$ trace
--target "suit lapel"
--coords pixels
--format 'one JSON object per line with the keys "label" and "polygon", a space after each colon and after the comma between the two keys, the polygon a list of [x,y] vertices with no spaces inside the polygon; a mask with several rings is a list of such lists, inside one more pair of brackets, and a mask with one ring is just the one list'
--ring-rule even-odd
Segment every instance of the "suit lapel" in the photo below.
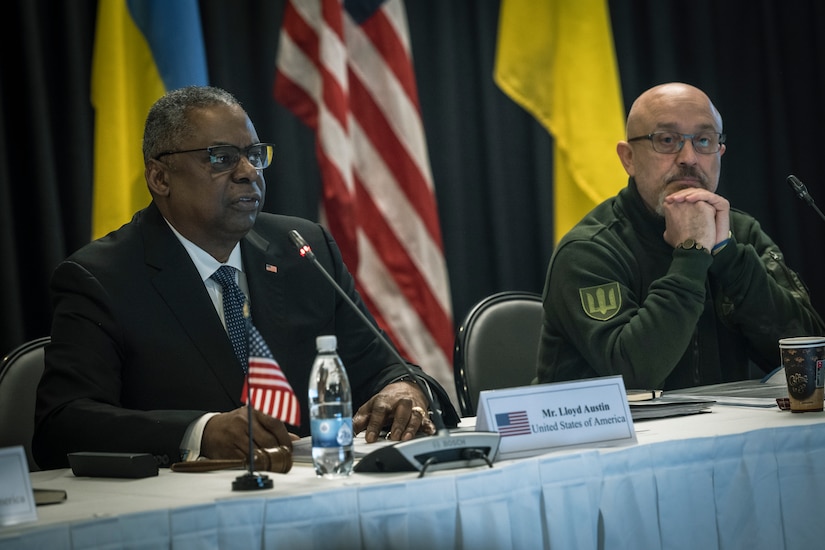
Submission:
{"label": "suit lapel", "polygon": [[172,313],[178,320],[184,332],[201,355],[204,363],[214,374],[233,402],[238,402],[243,384],[243,376],[222,323],[195,267],[184,248],[166,224],[156,207],[149,207],[149,214],[144,230],[147,254],[146,264],[157,270],[152,282],[157,291],[168,305]]}
{"label": "suit lapel", "polygon": [[284,249],[276,243],[271,242],[253,230],[242,241],[242,252],[244,260],[244,268],[251,298],[253,321],[255,325],[264,336],[266,341],[275,352],[272,335],[277,333],[278,329],[286,324],[284,287],[282,283],[281,267],[284,259]]}

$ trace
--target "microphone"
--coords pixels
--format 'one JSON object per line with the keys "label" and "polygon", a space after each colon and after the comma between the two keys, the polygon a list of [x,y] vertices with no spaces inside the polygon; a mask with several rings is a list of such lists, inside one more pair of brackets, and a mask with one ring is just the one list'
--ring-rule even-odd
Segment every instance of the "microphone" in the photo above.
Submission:
{"label": "microphone", "polygon": [[405,369],[421,390],[427,401],[437,431],[435,435],[413,439],[381,447],[361,458],[352,470],[360,473],[369,472],[387,472],[420,471],[419,478],[429,471],[470,467],[486,464],[491,468],[498,451],[501,436],[496,432],[462,432],[455,436],[447,429],[440,411],[434,406],[428,389],[419,377],[388,340],[357,306],[317,259],[307,241],[295,230],[290,230],[289,237],[301,255],[312,262],[353,310],[385,347]]}
{"label": "microphone", "polygon": [[817,207],[803,182],[793,175],[788,175],[787,180],[788,184],[793,190],[799,199],[803,200],[807,204],[813,208],[825,222],[825,214]]}

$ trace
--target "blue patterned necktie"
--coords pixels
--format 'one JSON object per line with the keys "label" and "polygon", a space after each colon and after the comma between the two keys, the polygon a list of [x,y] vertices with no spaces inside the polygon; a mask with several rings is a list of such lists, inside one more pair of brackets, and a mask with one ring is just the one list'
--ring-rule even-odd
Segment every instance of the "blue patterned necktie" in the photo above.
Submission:
{"label": "blue patterned necktie", "polygon": [[211,275],[211,278],[218,282],[223,288],[223,306],[226,328],[234,351],[245,373],[248,365],[248,337],[244,309],[247,299],[235,281],[235,273],[236,269],[230,266],[224,265]]}
{"label": "blue patterned necktie", "polygon": [[223,287],[223,304],[226,327],[235,353],[243,369],[247,375],[240,401],[246,403],[248,397],[255,408],[295,426],[300,426],[300,404],[292,388],[260,333],[252,323],[248,309],[248,303],[245,296],[235,281],[235,268],[223,265],[211,277]]}

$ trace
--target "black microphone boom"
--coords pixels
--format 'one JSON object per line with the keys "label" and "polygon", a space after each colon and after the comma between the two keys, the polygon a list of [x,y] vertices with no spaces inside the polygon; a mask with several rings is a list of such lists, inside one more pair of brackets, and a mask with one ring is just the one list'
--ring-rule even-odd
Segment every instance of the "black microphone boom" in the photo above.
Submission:
{"label": "black microphone boom", "polygon": [[439,470],[477,466],[485,464],[491,467],[499,449],[500,435],[495,432],[484,432],[470,431],[453,434],[447,429],[439,410],[433,404],[428,390],[415,372],[386,338],[358,307],[316,258],[306,240],[295,230],[290,230],[289,236],[301,255],[312,262],[395,358],[405,369],[421,390],[427,400],[437,432],[432,436],[418,438],[381,447],[360,459],[353,469],[357,472],[385,472],[418,471],[422,477],[427,470]]}
{"label": "black microphone boom", "polygon": [[817,207],[803,182],[793,175],[789,175],[787,178],[788,183],[798,197],[815,210],[823,221],[825,221],[825,214]]}

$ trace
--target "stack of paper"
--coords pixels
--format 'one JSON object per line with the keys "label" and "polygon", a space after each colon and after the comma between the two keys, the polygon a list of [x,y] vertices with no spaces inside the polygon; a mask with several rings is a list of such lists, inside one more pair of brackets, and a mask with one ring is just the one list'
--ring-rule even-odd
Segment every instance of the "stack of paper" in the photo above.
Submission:
{"label": "stack of paper", "polygon": [[706,412],[710,412],[710,406],[714,404],[715,400],[707,398],[668,394],[665,394],[658,397],[646,400],[632,401],[629,402],[631,414],[634,421],[646,419],[662,418],[700,413]]}

